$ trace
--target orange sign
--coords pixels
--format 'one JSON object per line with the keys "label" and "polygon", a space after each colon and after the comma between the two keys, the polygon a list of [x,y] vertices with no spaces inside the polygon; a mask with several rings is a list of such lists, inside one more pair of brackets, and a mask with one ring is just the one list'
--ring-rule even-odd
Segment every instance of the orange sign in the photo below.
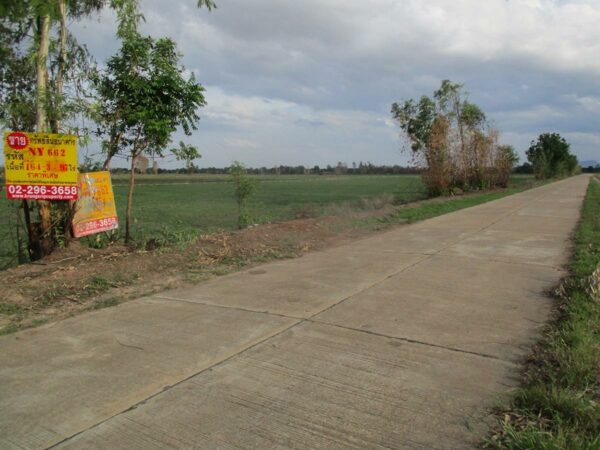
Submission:
{"label": "orange sign", "polygon": [[75,237],[80,237],[96,233],[108,231],[118,228],[118,222],[113,191],[111,182],[110,173],[106,171],[99,172],[83,173],[79,175],[79,198],[75,207],[75,214],[73,220],[73,231]]}
{"label": "orange sign", "polygon": [[77,136],[43,133],[27,133],[6,131],[4,135],[5,177],[7,199],[71,200],[76,200],[78,195],[77,186]]}

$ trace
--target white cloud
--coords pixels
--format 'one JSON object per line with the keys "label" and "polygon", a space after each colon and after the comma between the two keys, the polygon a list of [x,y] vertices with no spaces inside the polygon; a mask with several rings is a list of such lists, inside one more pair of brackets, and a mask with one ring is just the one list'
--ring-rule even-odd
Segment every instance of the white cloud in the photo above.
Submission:
{"label": "white cloud", "polygon": [[[390,103],[431,93],[445,77],[465,83],[472,101],[480,104],[510,142],[521,148],[542,132],[557,131],[573,137],[573,149],[584,158],[591,158],[600,120],[600,1],[596,0],[302,0],[220,0],[216,11],[197,9],[193,0],[142,0],[142,8],[147,20],[144,30],[155,35],[168,35],[177,41],[187,67],[207,88],[208,106],[201,112],[202,120],[196,140],[205,141],[217,153],[204,152],[204,160],[223,165],[240,156],[264,164],[298,161],[323,164],[349,159],[397,162],[399,142],[397,126],[389,119]],[[78,36],[101,60],[114,51],[114,13],[104,12],[100,22],[93,20],[75,27]],[[248,140],[254,147],[239,145]]]}

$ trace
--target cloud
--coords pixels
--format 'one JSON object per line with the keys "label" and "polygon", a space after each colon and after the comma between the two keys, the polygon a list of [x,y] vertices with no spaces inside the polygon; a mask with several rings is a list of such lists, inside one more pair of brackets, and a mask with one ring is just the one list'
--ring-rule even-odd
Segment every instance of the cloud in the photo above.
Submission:
{"label": "cloud", "polygon": [[225,138],[223,142],[229,146],[229,147],[245,149],[255,149],[260,148],[258,144],[250,140],[238,138]]}
{"label": "cloud", "polygon": [[[228,157],[270,163],[314,159],[315,163],[335,162],[341,158],[364,159],[369,155],[391,163],[397,161],[398,131],[388,115],[391,102],[432,93],[443,78],[465,83],[471,100],[481,105],[509,142],[520,148],[542,132],[555,131],[574,136],[573,149],[583,159],[594,157],[593,137],[600,136],[597,125],[600,117],[600,2],[596,0],[402,0],[351,1],[347,0],[221,0],[213,13],[197,8],[194,0],[172,0],[166,8],[164,0],[142,0],[142,7],[146,20],[143,30],[156,36],[168,35],[177,41],[186,67],[207,87],[208,106],[202,111],[198,142],[211,135],[212,144],[221,146],[213,162],[229,163]],[[116,50],[114,13],[105,10],[100,18],[74,25],[74,32],[101,61]],[[257,147],[243,148],[225,143],[227,139],[250,139]],[[298,148],[322,148],[303,152],[301,159]],[[212,159],[206,151],[204,163]]]}

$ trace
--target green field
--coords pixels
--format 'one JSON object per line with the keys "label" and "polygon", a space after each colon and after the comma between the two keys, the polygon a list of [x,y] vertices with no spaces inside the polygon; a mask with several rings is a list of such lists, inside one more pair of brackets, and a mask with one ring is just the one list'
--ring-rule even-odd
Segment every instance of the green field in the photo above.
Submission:
{"label": "green field", "polygon": [[[395,195],[403,202],[424,198],[426,194],[419,176],[256,176],[257,190],[250,203],[250,212],[256,223],[260,223],[292,219],[298,216],[319,216],[331,205],[358,203],[361,198],[370,198],[386,194]],[[142,232],[154,231],[166,225],[181,229],[189,228],[206,232],[222,229],[229,230],[235,228],[237,223],[237,210],[233,195],[233,185],[223,176],[205,177],[174,176],[156,177],[147,176],[140,179],[135,191],[133,218],[138,219]],[[120,207],[119,216],[124,218],[124,207],[127,189],[122,178],[115,178],[114,183],[115,196]],[[153,179],[162,179],[157,184]],[[187,184],[166,184],[170,182]]]}
{"label": "green field", "polygon": [[[226,175],[176,175],[162,174],[137,176],[133,212],[133,238],[140,241],[158,236],[167,240],[175,240],[216,231],[234,229],[237,223],[236,206],[233,196],[233,186]],[[286,220],[302,217],[312,217],[335,212],[336,207],[349,208],[369,207],[369,199],[383,198],[388,202],[404,203],[426,198],[426,193],[419,176],[405,175],[356,175],[348,176],[278,175],[252,176],[259,186],[250,204],[250,212],[256,223]],[[0,268],[15,259],[15,203],[7,201],[3,192],[0,204]],[[119,217],[123,226],[128,180],[127,175],[115,175],[113,181]],[[522,185],[530,183],[531,178],[526,176],[513,177],[513,184]]]}

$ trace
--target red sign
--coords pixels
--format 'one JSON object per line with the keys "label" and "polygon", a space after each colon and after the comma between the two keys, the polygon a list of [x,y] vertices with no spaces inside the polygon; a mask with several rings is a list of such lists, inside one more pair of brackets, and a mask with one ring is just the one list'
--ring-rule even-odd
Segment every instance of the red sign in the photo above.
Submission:
{"label": "red sign", "polygon": [[29,145],[29,140],[28,136],[24,133],[20,132],[14,132],[6,135],[6,144],[11,148],[17,150],[21,150],[25,148]]}

